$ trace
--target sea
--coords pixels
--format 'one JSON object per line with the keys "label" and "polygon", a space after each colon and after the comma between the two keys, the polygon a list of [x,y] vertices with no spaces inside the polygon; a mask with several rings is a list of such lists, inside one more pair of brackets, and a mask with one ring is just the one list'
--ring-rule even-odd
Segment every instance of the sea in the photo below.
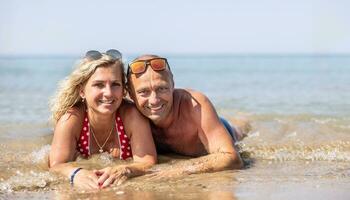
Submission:
{"label": "sea", "polygon": [[[80,57],[74,56],[0,56],[0,199],[180,199],[339,199],[350,199],[350,55],[264,55],[258,54],[236,55],[166,55],[175,80],[175,88],[190,88],[202,92],[211,100],[219,115],[226,118],[234,124],[237,120],[249,121],[251,128],[244,139],[236,144],[246,164],[245,169],[191,175],[155,180],[146,176],[131,179],[119,186],[114,186],[101,191],[83,191],[70,187],[67,179],[48,172],[47,159],[53,132],[53,127],[49,120],[50,114],[48,102],[56,91],[58,82],[70,73]],[[175,155],[162,155],[156,169],[165,170],[180,165],[189,158],[179,157]],[[114,163],[108,155],[100,154],[88,160],[76,161],[87,167],[103,167]],[[136,56],[127,54],[124,59],[126,63]]]}

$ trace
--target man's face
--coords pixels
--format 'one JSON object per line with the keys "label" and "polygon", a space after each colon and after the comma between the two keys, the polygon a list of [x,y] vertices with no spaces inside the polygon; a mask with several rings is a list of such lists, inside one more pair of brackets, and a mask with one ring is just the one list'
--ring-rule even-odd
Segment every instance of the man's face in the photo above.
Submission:
{"label": "man's face", "polygon": [[[130,74],[131,83],[130,94],[134,101],[137,107],[142,114],[151,120],[156,124],[162,121],[168,117],[171,111],[173,102],[173,85],[172,78],[167,68],[162,71],[154,71],[149,65],[145,72],[140,74]],[[141,59],[147,59],[146,57]]]}

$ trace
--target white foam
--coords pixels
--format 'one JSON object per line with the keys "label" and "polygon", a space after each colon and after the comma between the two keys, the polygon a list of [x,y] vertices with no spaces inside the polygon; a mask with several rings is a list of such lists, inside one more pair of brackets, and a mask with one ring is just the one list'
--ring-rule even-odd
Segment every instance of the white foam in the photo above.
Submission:
{"label": "white foam", "polygon": [[43,146],[39,149],[40,150],[34,151],[30,154],[31,160],[32,162],[36,164],[37,163],[46,162],[51,148],[51,145],[48,144]]}

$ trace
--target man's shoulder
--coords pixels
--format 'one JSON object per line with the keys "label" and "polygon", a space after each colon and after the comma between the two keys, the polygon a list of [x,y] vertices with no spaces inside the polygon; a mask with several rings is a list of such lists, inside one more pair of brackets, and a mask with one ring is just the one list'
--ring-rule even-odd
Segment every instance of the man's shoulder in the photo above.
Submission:
{"label": "man's shoulder", "polygon": [[[191,123],[199,125],[201,120],[202,114],[202,113],[207,111],[208,109],[212,107],[210,100],[201,92],[190,89],[177,89],[175,90],[174,99],[174,104],[175,112],[181,113],[177,116],[181,116],[181,117],[186,119],[186,121],[191,121]],[[182,121],[184,120],[179,120]]]}
{"label": "man's shoulder", "polygon": [[209,101],[208,97],[203,93],[202,92],[191,89],[185,88],[187,89],[177,88],[174,91],[174,98],[177,99],[178,99],[183,102],[184,101],[191,102],[191,103],[193,106],[194,107],[198,105],[199,104],[205,103]]}
{"label": "man's shoulder", "polygon": [[185,94],[189,95],[187,94],[196,95],[200,94],[204,95],[204,94],[194,89],[190,88],[176,88],[174,89],[174,93],[175,93],[183,95],[187,95]]}

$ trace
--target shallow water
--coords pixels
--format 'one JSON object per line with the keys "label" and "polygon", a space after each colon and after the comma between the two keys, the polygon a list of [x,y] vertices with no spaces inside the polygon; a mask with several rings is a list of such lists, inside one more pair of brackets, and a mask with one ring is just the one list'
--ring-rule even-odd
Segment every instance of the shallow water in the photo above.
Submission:
{"label": "shallow water", "polygon": [[[119,186],[114,186],[102,191],[80,191],[70,187],[67,179],[48,173],[47,158],[52,136],[52,127],[49,122],[48,98],[53,95],[57,82],[69,73],[75,58],[0,58],[0,153],[0,199],[108,199],[112,198],[125,199],[290,199],[350,199],[350,102],[350,57],[342,56],[266,56],[170,56],[169,61],[175,76],[176,85],[180,87],[190,87],[205,92],[213,102],[221,116],[231,119],[246,119],[250,121],[252,129],[244,140],[237,144],[248,166],[242,170],[230,170],[216,173],[200,174],[174,178],[155,180],[147,176],[134,178]],[[101,154],[88,160],[77,160],[83,167],[98,168],[109,165],[113,162],[108,155]],[[170,156],[160,156],[161,163],[155,169],[164,170],[183,164],[181,158]]]}
{"label": "shallow water", "polygon": [[[305,199],[313,198],[324,199],[336,198],[345,199],[349,198],[350,180],[350,141],[335,141],[328,143],[300,143],[286,142],[270,143],[266,139],[261,145],[259,137],[265,138],[263,134],[259,135],[253,131],[239,144],[241,153],[247,165],[245,169],[239,170],[230,170],[214,173],[200,174],[171,178],[156,179],[146,176],[131,179],[119,186],[113,186],[102,191],[82,191],[70,187],[67,179],[48,173],[47,158],[50,146],[51,136],[21,140],[15,139],[6,139],[1,142],[0,149],[3,154],[0,170],[0,197],[12,199],[35,199],[39,198],[72,199],[84,199],[88,198],[99,199],[118,198],[137,199],[141,198],[150,199],[215,199],[219,197],[225,199],[277,199],[281,198],[290,199],[298,198]],[[100,154],[88,160],[80,159],[76,162],[85,168],[100,168],[112,164],[113,160],[106,154]],[[168,156],[162,155],[160,159],[160,164],[154,167],[155,170],[166,170],[182,164],[185,158],[172,155]]]}

